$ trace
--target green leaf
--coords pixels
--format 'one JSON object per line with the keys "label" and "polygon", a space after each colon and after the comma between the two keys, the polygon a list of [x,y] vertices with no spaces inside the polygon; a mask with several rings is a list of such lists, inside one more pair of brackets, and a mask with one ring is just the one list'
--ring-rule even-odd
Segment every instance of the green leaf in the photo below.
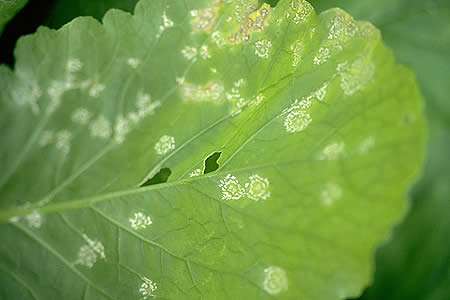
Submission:
{"label": "green leaf", "polygon": [[29,0],[0,0],[0,34],[1,34],[6,23],[10,21],[18,11],[20,11],[25,5],[28,1]]}
{"label": "green leaf", "polygon": [[371,279],[374,247],[389,236],[391,227],[405,213],[405,193],[421,167],[424,125],[420,97],[412,71],[395,63],[391,52],[383,44],[378,30],[368,23],[355,21],[342,10],[334,9],[317,16],[306,1],[282,1],[273,9],[266,5],[256,11],[258,1],[214,1],[181,2],[148,0],[139,2],[134,15],[111,9],[100,24],[92,18],[78,18],[56,31],[41,27],[36,34],[18,40],[16,70],[0,67],[1,131],[2,135],[0,189],[0,232],[5,241],[0,247],[1,285],[5,298],[72,299],[194,298],[217,299],[339,299],[358,295]]}

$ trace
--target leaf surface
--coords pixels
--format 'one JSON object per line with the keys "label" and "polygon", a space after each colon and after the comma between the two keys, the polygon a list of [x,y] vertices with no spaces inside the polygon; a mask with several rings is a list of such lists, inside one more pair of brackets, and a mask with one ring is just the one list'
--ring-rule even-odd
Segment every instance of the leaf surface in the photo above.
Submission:
{"label": "leaf surface", "polygon": [[[358,295],[371,278],[374,247],[388,236],[392,225],[404,214],[406,190],[418,171],[422,160],[423,126],[421,100],[412,71],[394,63],[392,54],[383,44],[378,30],[369,23],[356,21],[338,8],[317,16],[307,1],[281,1],[274,9],[266,5],[257,10],[257,1],[195,1],[140,1],[134,15],[111,9],[100,24],[92,18],[78,18],[56,31],[41,27],[36,34],[19,39],[15,71],[0,67],[0,83],[2,147],[0,153],[1,236],[7,241],[0,246],[0,270],[6,298],[71,299],[195,298],[241,299],[339,299]],[[213,171],[205,170],[205,159],[216,156]]]}

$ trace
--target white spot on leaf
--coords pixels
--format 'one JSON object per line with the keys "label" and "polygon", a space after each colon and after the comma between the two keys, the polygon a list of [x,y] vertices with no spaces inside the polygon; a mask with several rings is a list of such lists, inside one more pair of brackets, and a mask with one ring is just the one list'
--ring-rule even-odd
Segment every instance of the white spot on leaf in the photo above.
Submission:
{"label": "white spot on leaf", "polygon": [[189,174],[190,177],[193,177],[200,176],[202,172],[201,169],[198,168],[194,170],[190,173]]}
{"label": "white spot on leaf", "polygon": [[80,60],[76,58],[72,58],[70,59],[69,59],[66,65],[66,68],[68,72],[72,73],[80,71],[82,67],[82,64]]}
{"label": "white spot on leaf", "polygon": [[88,92],[89,96],[96,98],[100,96],[101,93],[105,88],[104,84],[96,83],[92,85]]}
{"label": "white spot on leaf", "polygon": [[365,154],[367,153],[374,147],[375,143],[375,138],[372,136],[368,136],[370,137],[365,138],[361,143],[359,147],[359,153],[361,154]]}
{"label": "white spot on leaf", "polygon": [[155,297],[154,291],[155,292],[157,288],[157,284],[148,278],[147,277],[143,277],[142,280],[143,281],[139,289],[139,294],[140,292],[143,297],[143,299],[147,299],[147,297]]}
{"label": "white spot on leaf", "polygon": [[283,269],[277,266],[268,266],[264,271],[264,279],[263,284],[264,290],[268,293],[272,295],[278,294],[288,289],[288,281],[286,273]]}
{"label": "white spot on leaf", "polygon": [[312,121],[312,119],[308,111],[312,104],[310,98],[307,98],[300,101],[297,98],[295,101],[285,112],[289,114],[285,117],[284,126],[287,132],[296,133],[305,130]]}
{"label": "white spot on leaf", "polygon": [[255,53],[258,57],[266,59],[269,57],[270,47],[271,49],[272,45],[271,41],[267,40],[260,40],[255,43]]}
{"label": "white spot on leaf", "polygon": [[243,187],[241,185],[236,177],[230,174],[228,174],[224,179],[220,180],[219,185],[222,191],[222,199],[225,200],[229,200],[233,199],[235,200],[239,199],[243,196],[245,195],[245,191]]}
{"label": "white spot on leaf", "polygon": [[249,178],[250,182],[245,184],[246,193],[249,198],[256,201],[261,200],[265,200],[269,198],[270,197],[269,184],[269,180],[260,176],[257,174],[253,175],[252,174]]}
{"label": "white spot on leaf", "polygon": [[190,60],[192,60],[197,56],[198,52],[196,48],[195,47],[187,46],[181,50],[182,55],[187,59]]}
{"label": "white spot on leaf", "polygon": [[331,57],[329,49],[325,47],[321,47],[318,51],[318,52],[314,58],[313,61],[314,64],[319,65],[324,63]]}
{"label": "white spot on leaf", "polygon": [[155,145],[154,148],[156,152],[156,153],[160,155],[165,154],[175,149],[175,138],[171,136],[163,135],[160,139]]}
{"label": "white spot on leaf", "polygon": [[129,219],[131,226],[134,230],[144,229],[148,226],[152,224],[152,221],[150,217],[145,215],[141,212],[138,212],[134,214],[134,217]]}
{"label": "white spot on leaf", "polygon": [[30,227],[36,228],[40,228],[40,227],[42,223],[42,217],[35,209],[32,213],[26,216],[25,219]]}
{"label": "white spot on leaf", "polygon": [[56,133],[56,148],[62,151],[64,153],[62,154],[67,154],[70,150],[71,144],[72,134],[70,131],[66,130],[62,130]]}
{"label": "white spot on leaf", "polygon": [[326,206],[331,206],[335,201],[340,199],[342,196],[342,190],[340,186],[338,184],[330,182],[331,183],[328,183],[323,187],[321,191],[320,196],[322,203]]}
{"label": "white spot on leaf", "polygon": [[92,240],[85,234],[83,234],[83,238],[87,244],[83,245],[79,250],[77,259],[74,264],[79,264],[91,268],[95,264],[98,258],[104,259],[106,258],[104,250],[104,247],[102,243],[96,240]]}
{"label": "white spot on leaf", "polygon": [[72,114],[71,118],[73,122],[81,124],[87,124],[91,116],[90,112],[85,108],[77,108]]}
{"label": "white spot on leaf", "polygon": [[141,63],[141,61],[137,58],[133,57],[129,57],[131,58],[128,58],[127,63],[131,68],[136,69]]}
{"label": "white spot on leaf", "polygon": [[100,116],[94,121],[93,121],[89,127],[91,136],[93,137],[97,137],[105,139],[110,137],[112,133],[112,130],[111,125],[109,120],[107,120],[104,116]]}
{"label": "white spot on leaf", "polygon": [[321,152],[317,155],[317,159],[320,160],[336,160],[340,158],[344,155],[345,149],[345,143],[341,141],[342,142],[336,142],[326,145]]}

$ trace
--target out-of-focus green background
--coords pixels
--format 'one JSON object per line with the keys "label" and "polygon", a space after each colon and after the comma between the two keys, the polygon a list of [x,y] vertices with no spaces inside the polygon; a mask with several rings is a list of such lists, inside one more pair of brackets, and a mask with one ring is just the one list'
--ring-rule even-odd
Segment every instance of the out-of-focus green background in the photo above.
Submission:
{"label": "out-of-focus green background", "polygon": [[[411,189],[410,196],[411,209],[403,221],[396,227],[391,240],[379,248],[376,257],[376,269],[373,285],[368,288],[360,298],[362,300],[397,300],[403,299],[416,300],[450,300],[450,104],[450,0],[309,0],[319,12],[334,7],[342,8],[358,19],[371,21],[381,30],[386,44],[392,48],[398,61],[409,66],[415,70],[425,101],[425,109],[428,122],[428,139],[426,160],[422,176]],[[137,0],[31,0],[6,27],[0,39],[0,63],[14,64],[13,49],[16,41],[21,35],[34,32],[38,26],[44,25],[54,28],[58,28],[75,17],[82,15],[90,15],[100,19],[108,9],[112,7],[132,11]],[[25,1],[17,0],[19,10]],[[274,5],[278,0],[265,0]]]}

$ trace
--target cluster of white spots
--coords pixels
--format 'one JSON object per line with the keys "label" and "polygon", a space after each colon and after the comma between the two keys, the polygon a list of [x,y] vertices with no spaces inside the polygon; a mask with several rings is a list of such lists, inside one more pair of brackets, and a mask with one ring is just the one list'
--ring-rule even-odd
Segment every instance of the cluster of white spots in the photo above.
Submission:
{"label": "cluster of white spots", "polygon": [[219,99],[222,95],[224,90],[224,86],[220,82],[212,81],[203,86],[201,86],[185,82],[184,83],[184,79],[180,85],[182,89],[183,99],[186,101],[211,101],[211,100],[215,101]]}
{"label": "cluster of white spots", "polygon": [[86,234],[83,234],[83,238],[87,244],[83,245],[79,250],[77,259],[74,264],[79,264],[91,268],[95,264],[98,258],[104,259],[106,258],[103,244],[99,241],[95,240],[91,240]]}
{"label": "cluster of white spots", "polygon": [[352,20],[350,16],[339,15],[334,18],[331,21],[329,30],[328,35],[328,40],[338,40],[344,42],[350,38],[355,36],[358,33],[359,29],[356,23]]}
{"label": "cluster of white spots", "polygon": [[325,206],[331,206],[333,203],[341,198],[343,193],[341,188],[338,184],[331,182],[329,182],[322,188],[320,194],[320,198],[322,202]]}
{"label": "cluster of white spots", "polygon": [[239,79],[239,80],[233,83],[233,86],[230,91],[225,93],[225,96],[227,100],[233,102],[235,107],[233,108],[233,112],[240,112],[243,106],[244,106],[248,103],[247,102],[244,97],[241,96],[241,87],[245,84],[245,80],[243,79]]}
{"label": "cluster of white spots", "polygon": [[209,49],[207,45],[202,45],[200,48],[199,53],[200,57],[205,60],[206,59],[207,59],[211,58],[211,56],[209,52]]}
{"label": "cluster of white spots", "polygon": [[359,153],[361,154],[365,154],[369,152],[375,145],[375,139],[373,136],[369,136],[362,141],[359,146]]}
{"label": "cluster of white spots", "polygon": [[312,121],[311,116],[308,111],[311,107],[312,103],[310,98],[304,98],[301,100],[296,99],[292,105],[288,109],[283,112],[288,114],[287,115],[284,122],[284,126],[287,132],[294,133],[299,132],[305,130]]}
{"label": "cluster of white spots", "polygon": [[143,299],[147,299],[147,297],[155,297],[154,291],[155,292],[157,288],[157,284],[148,278],[147,277],[143,277],[142,280],[142,284],[140,285],[139,292],[143,297]]}
{"label": "cluster of white spots", "polygon": [[229,200],[233,199],[235,200],[239,199],[246,194],[244,189],[236,177],[230,174],[227,174],[225,178],[221,180],[220,179],[219,186],[222,191],[222,199],[225,200]]}
{"label": "cluster of white spots", "polygon": [[322,150],[317,156],[318,161],[319,160],[336,160],[341,158],[345,153],[345,143],[342,141],[338,142],[334,142],[325,146]]}
{"label": "cluster of white spots", "polygon": [[89,96],[96,98],[98,98],[100,95],[105,89],[105,85],[104,85],[100,83],[94,83],[90,88],[88,92]]}
{"label": "cluster of white spots", "polygon": [[74,110],[71,116],[72,121],[76,123],[83,124],[81,125],[87,124],[91,117],[91,113],[85,108],[76,108],[78,109]]}
{"label": "cluster of white spots", "polygon": [[52,81],[47,90],[48,95],[49,95],[51,100],[47,108],[49,113],[53,112],[60,104],[62,95],[68,90],[72,88],[72,84],[71,81],[67,81],[66,83],[58,81]]}
{"label": "cluster of white spots", "polygon": [[272,295],[278,294],[288,289],[288,282],[287,275],[284,269],[280,267],[276,266],[270,266],[264,269],[264,277],[263,284],[264,290],[268,293]]}
{"label": "cluster of white spots", "polygon": [[317,65],[319,65],[325,63],[331,57],[329,49],[325,47],[321,47],[318,51],[313,60],[313,63]]}
{"label": "cluster of white spots", "polygon": [[[265,26],[266,20],[270,13],[270,6],[265,2],[260,9],[255,11],[256,7],[255,7],[250,10],[242,9],[235,15],[236,19],[240,24],[239,30],[232,33],[228,36],[228,41],[232,43],[244,43],[250,40],[250,35],[254,32],[263,31]],[[252,6],[256,3],[252,2],[248,4]],[[235,9],[235,14],[237,11]]]}
{"label": "cluster of white spots", "polygon": [[213,68],[210,68],[210,71],[213,73],[217,73],[217,69]]}
{"label": "cluster of white spots", "polygon": [[152,224],[152,221],[150,217],[148,216],[147,216],[141,212],[137,212],[136,214],[135,212],[133,217],[129,219],[131,226],[134,230],[144,229],[148,226]]}
{"label": "cluster of white spots", "polygon": [[132,57],[131,57],[127,59],[127,63],[131,68],[136,69],[141,63],[141,62],[138,58]]}
{"label": "cluster of white spots", "polygon": [[72,134],[70,131],[66,130],[62,130],[58,132],[57,131],[55,138],[55,142],[56,149],[60,150],[63,154],[67,154],[70,150],[71,144]]}
{"label": "cluster of white spots", "polygon": [[312,96],[316,98],[317,100],[322,101],[325,97],[327,92],[328,86],[328,82],[324,82],[324,83],[319,89],[314,92],[313,92]]}
{"label": "cluster of white spots", "polygon": [[248,15],[256,10],[257,6],[257,2],[255,1],[236,1],[233,8],[234,8],[234,12],[233,13],[236,21],[238,22],[242,22]]}
{"label": "cluster of white spots", "polygon": [[104,139],[108,138],[111,136],[112,132],[111,122],[105,117],[101,114],[97,119],[92,122],[89,127],[91,137],[98,137]]}
{"label": "cluster of white spots", "polygon": [[299,65],[302,59],[304,48],[303,42],[299,40],[297,40],[292,44],[290,48],[292,52],[292,66],[295,67]]}
{"label": "cluster of white spots", "polygon": [[175,138],[171,136],[165,135],[161,137],[155,145],[154,148],[157,154],[162,155],[167,153],[175,149]]}
{"label": "cluster of white spots", "polygon": [[292,0],[291,3],[291,7],[294,11],[294,14],[292,18],[292,21],[297,25],[301,22],[305,20],[310,16],[312,11],[313,11],[313,6],[312,8],[311,4],[304,0]]}
{"label": "cluster of white spots", "polygon": [[246,183],[245,186],[247,196],[251,199],[256,201],[261,200],[265,200],[269,198],[270,197],[269,184],[269,180],[260,176],[257,174],[253,175],[252,174],[249,178],[250,182]]}
{"label": "cluster of white spots", "polygon": [[30,227],[36,228],[40,228],[40,227],[42,223],[42,216],[35,210],[33,210],[29,215],[25,216],[25,219]]}
{"label": "cluster of white spots", "polygon": [[66,64],[66,70],[71,73],[74,73],[80,71],[82,67],[82,65],[81,61],[77,58],[72,58],[68,60]]}
{"label": "cluster of white spots", "polygon": [[254,104],[258,106],[260,104],[265,100],[265,96],[263,94],[259,94],[255,97]]}
{"label": "cluster of white spots", "polygon": [[266,59],[269,57],[270,47],[271,49],[272,45],[271,41],[267,40],[260,40],[255,43],[255,53],[258,57]]}
{"label": "cluster of white spots", "polygon": [[198,168],[189,173],[189,176],[192,177],[200,176],[202,172],[201,169]]}
{"label": "cluster of white spots", "polygon": [[246,182],[244,186],[241,185],[236,177],[230,174],[227,174],[226,177],[219,181],[219,187],[222,191],[222,200],[237,200],[244,196],[246,196],[254,201],[265,200],[269,198],[271,194],[269,190],[269,180],[256,174],[249,176],[249,182]]}
{"label": "cluster of white spots", "polygon": [[160,26],[159,31],[156,36],[158,39],[161,35],[166,29],[174,26],[174,22],[170,19],[168,17],[166,14],[166,12],[164,12],[162,16],[162,21]]}
{"label": "cluster of white spots", "polygon": [[152,101],[150,95],[139,91],[137,95],[136,111],[130,111],[125,118],[122,114],[117,116],[116,121],[114,128],[114,141],[118,144],[123,143],[125,139],[127,134],[132,130],[132,126],[136,126],[136,124],[144,118],[150,115],[154,114],[155,110],[161,105],[160,101]]}
{"label": "cluster of white spots", "polygon": [[29,105],[33,114],[37,114],[41,111],[38,103],[38,99],[42,96],[42,92],[37,82],[33,81],[31,84],[27,83],[19,88],[13,91],[14,100],[16,104],[21,106],[25,105]]}
{"label": "cluster of white spots", "polygon": [[40,147],[44,147],[48,145],[53,141],[54,135],[53,131],[47,130],[41,134],[39,141],[39,145]]}
{"label": "cluster of white spots", "polygon": [[206,9],[198,10],[192,10],[190,13],[193,18],[192,21],[192,26],[194,31],[209,31],[212,27],[216,18],[216,14],[215,14],[213,9],[211,8],[204,8]]}
{"label": "cluster of white spots", "polygon": [[211,36],[211,40],[220,48],[224,46],[225,44],[225,40],[221,32],[217,31],[214,31]]}
{"label": "cluster of white spots", "polygon": [[363,56],[352,63],[351,65],[347,62],[342,63],[338,64],[336,69],[337,73],[341,78],[340,85],[345,95],[350,96],[363,89],[371,82],[374,76],[375,70],[375,64],[371,61],[367,61]]}
{"label": "cluster of white spots", "polygon": [[198,53],[197,48],[189,46],[187,46],[181,50],[182,55],[187,59],[189,60],[193,60],[197,55]]}

